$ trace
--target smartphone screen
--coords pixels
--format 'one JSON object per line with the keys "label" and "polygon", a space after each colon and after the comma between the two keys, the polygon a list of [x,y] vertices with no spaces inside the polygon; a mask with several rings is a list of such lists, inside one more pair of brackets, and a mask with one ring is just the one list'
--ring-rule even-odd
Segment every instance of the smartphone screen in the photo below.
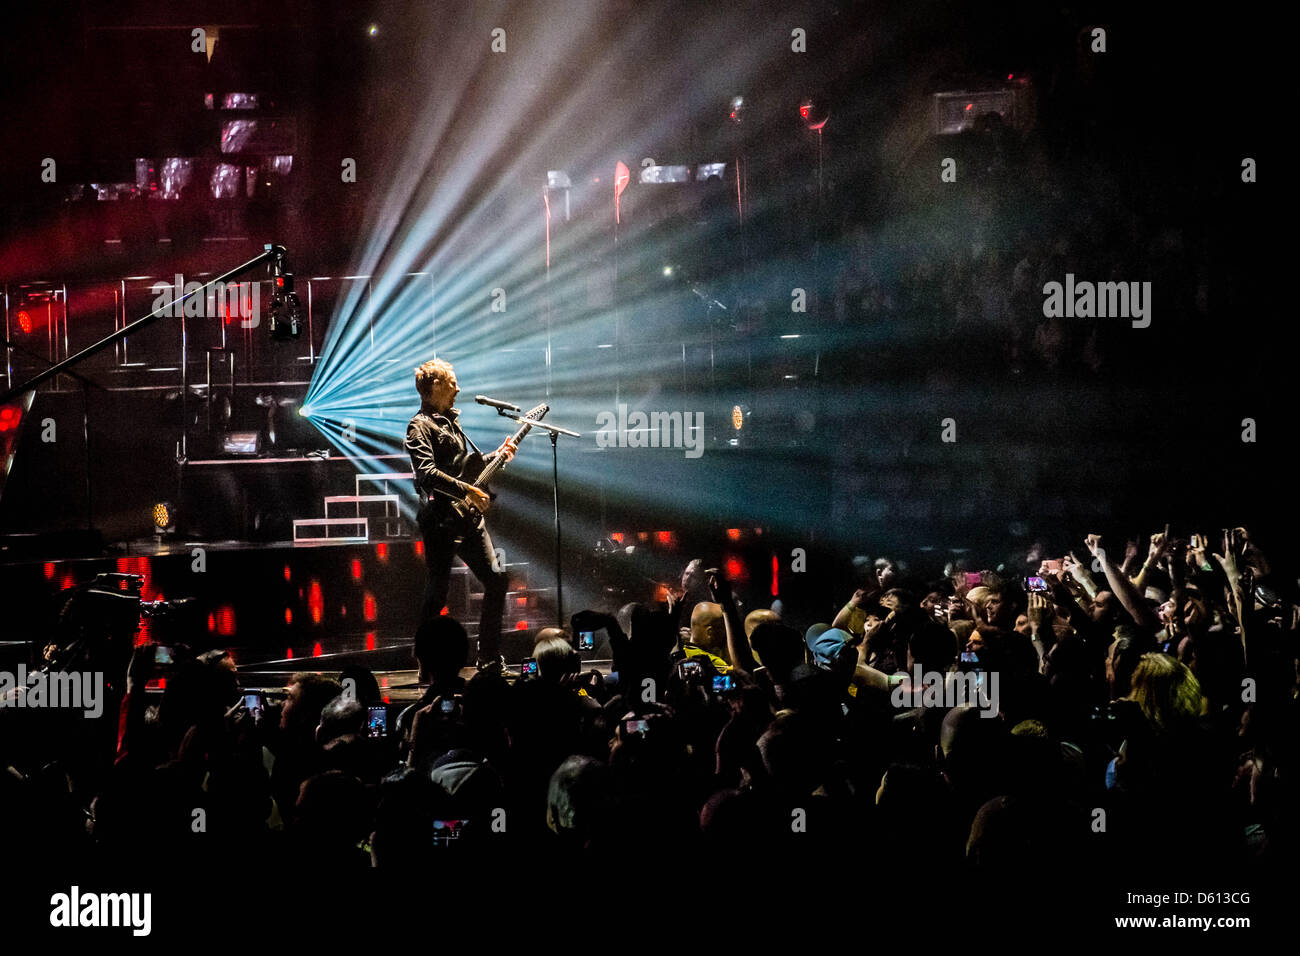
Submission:
{"label": "smartphone screen", "polygon": [[261,694],[257,692],[250,692],[244,694],[244,706],[256,721],[261,719],[264,702]]}
{"label": "smartphone screen", "polygon": [[528,658],[523,661],[520,666],[520,672],[522,677],[534,677],[538,676],[538,665],[536,660],[532,658]]}
{"label": "smartphone screen", "polygon": [[434,845],[448,843],[460,837],[466,820],[433,820],[432,837]]}
{"label": "smartphone screen", "polygon": [[388,714],[387,705],[373,705],[368,708],[367,729],[367,736],[371,738],[385,738],[388,734]]}
{"label": "smartphone screen", "polygon": [[154,649],[154,661],[156,664],[167,665],[175,663],[172,648],[167,646],[157,645]]}
{"label": "smartphone screen", "polygon": [[648,731],[648,721],[644,719],[630,719],[625,721],[625,733],[632,735],[645,735]]}
{"label": "smartphone screen", "polygon": [[1044,578],[1037,576],[1028,576],[1026,579],[1026,590],[1030,592],[1044,592],[1049,590],[1047,583]]}
{"label": "smartphone screen", "polygon": [[453,698],[444,698],[441,703],[441,712],[444,714],[451,714],[455,713],[457,705],[457,701]]}
{"label": "smartphone screen", "polygon": [[966,572],[966,585],[971,588],[980,586],[982,578],[980,572]]}
{"label": "smartphone screen", "polygon": [[735,686],[734,680],[731,675],[717,675],[713,678],[712,687],[714,693],[721,693],[733,690]]}

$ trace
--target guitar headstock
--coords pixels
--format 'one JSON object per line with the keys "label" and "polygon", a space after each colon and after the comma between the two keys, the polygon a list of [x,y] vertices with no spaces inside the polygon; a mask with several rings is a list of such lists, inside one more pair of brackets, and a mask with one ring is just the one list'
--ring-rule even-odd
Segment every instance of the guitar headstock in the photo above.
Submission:
{"label": "guitar headstock", "polygon": [[549,405],[545,403],[540,403],[521,416],[525,419],[531,421],[540,421],[549,411]]}

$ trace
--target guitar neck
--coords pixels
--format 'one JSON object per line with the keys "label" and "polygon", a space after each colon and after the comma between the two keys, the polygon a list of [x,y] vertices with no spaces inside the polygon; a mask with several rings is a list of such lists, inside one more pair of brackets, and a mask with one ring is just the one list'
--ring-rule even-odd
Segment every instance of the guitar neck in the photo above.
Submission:
{"label": "guitar neck", "polygon": [[[478,479],[474,482],[474,486],[481,489],[486,487],[488,483],[493,477],[505,464],[504,458],[498,455],[484,469]],[[515,433],[511,440],[516,445],[528,434],[532,427],[532,422],[525,422]]]}

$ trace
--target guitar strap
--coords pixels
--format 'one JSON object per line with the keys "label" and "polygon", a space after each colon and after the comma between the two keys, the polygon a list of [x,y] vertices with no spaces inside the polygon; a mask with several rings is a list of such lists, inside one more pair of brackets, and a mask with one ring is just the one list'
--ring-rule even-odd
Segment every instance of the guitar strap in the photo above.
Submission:
{"label": "guitar strap", "polygon": [[[467,433],[461,428],[461,432],[470,448],[476,453],[483,457],[483,454]],[[459,422],[457,422],[457,426],[459,429]]]}

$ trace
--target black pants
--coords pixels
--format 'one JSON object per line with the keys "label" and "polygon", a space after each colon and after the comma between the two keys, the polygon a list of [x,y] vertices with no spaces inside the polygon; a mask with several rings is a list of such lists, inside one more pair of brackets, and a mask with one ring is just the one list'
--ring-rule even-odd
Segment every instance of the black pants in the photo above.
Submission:
{"label": "black pants", "polygon": [[495,660],[498,653],[508,578],[498,561],[490,536],[485,527],[479,531],[471,531],[459,543],[429,516],[422,512],[420,516],[428,575],[421,620],[430,620],[437,617],[446,603],[453,558],[458,554],[485,589],[479,624],[477,658],[481,661]]}

